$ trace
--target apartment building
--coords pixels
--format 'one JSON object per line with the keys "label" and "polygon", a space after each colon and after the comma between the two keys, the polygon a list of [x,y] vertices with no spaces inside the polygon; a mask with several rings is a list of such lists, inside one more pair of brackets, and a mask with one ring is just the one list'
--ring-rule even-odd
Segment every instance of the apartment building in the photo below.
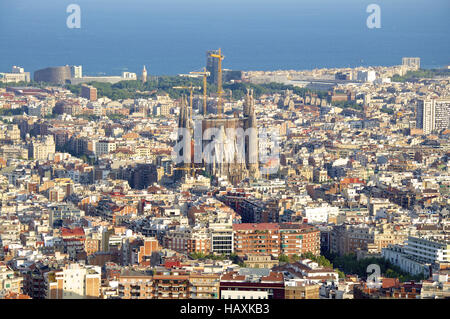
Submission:
{"label": "apartment building", "polygon": [[[61,203],[59,204],[52,204],[49,208],[49,222],[52,227],[55,223],[59,223],[65,220],[78,220],[86,214],[81,210],[75,206],[69,203]],[[67,195],[65,191],[63,191],[64,197]]]}
{"label": "apartment building", "polygon": [[234,250],[236,254],[242,256],[248,254],[274,255],[277,256],[281,254],[280,248],[279,225],[274,223],[261,223],[257,224],[253,223],[243,223],[241,224],[234,224],[233,227],[235,242]]}
{"label": "apartment building", "polygon": [[97,90],[95,87],[86,85],[82,85],[81,88],[81,96],[91,101],[96,101],[97,99]]}
{"label": "apartment building", "polygon": [[61,228],[61,237],[63,242],[64,252],[68,254],[73,259],[77,258],[77,254],[85,251],[85,241],[86,239],[84,229],[81,227],[71,228]]}
{"label": "apartment building", "polygon": [[425,262],[433,263],[446,262],[450,262],[450,242],[447,240],[443,240],[430,238],[408,237],[405,248],[405,253]]}
{"label": "apartment building", "polygon": [[306,224],[286,223],[280,223],[280,229],[279,227],[281,249],[281,253],[288,256],[295,255],[300,255],[309,252],[313,253],[315,255],[320,255],[320,233],[319,229],[311,225]]}
{"label": "apartment building", "polygon": [[124,239],[121,249],[123,262],[126,265],[130,264],[133,265],[150,265],[153,254],[160,250],[159,244],[156,238],[148,237],[143,238],[134,238],[130,239],[128,238]]}
{"label": "apartment building", "polygon": [[17,125],[13,124],[7,124],[9,125],[4,125],[0,126],[1,127],[0,136],[0,141],[1,143],[3,139],[4,140],[8,142],[12,142],[13,144],[19,142],[21,138],[20,135],[20,131]]}
{"label": "apartment building", "polygon": [[23,278],[19,276],[12,270],[3,262],[0,262],[0,292],[10,292],[19,294],[22,292],[22,288]]}
{"label": "apartment building", "polygon": [[122,270],[118,278],[118,294],[120,298],[127,299],[153,299],[154,297],[153,277],[150,275],[143,272],[136,271],[130,270]]}
{"label": "apartment building", "polygon": [[246,255],[244,258],[244,262],[246,266],[246,267],[253,268],[264,268],[271,269],[275,266],[279,264],[279,263],[278,259],[271,258],[273,257],[269,255],[255,255],[249,254],[251,255]]}
{"label": "apartment building", "polygon": [[445,269],[438,269],[434,271],[430,279],[422,281],[422,286],[420,299],[446,299],[450,298],[450,284],[449,275],[450,271],[449,271],[448,267],[442,267]]}
{"label": "apartment building", "polygon": [[219,295],[220,279],[220,274],[192,273],[189,275],[190,289],[190,298],[195,299],[218,299]]}
{"label": "apartment building", "polygon": [[234,235],[232,225],[231,223],[210,223],[208,228],[210,236],[211,250],[212,253],[222,255],[222,254],[227,255],[231,255],[234,251]]}
{"label": "apartment building", "polygon": [[185,271],[174,269],[170,271],[166,269],[155,269],[155,274],[151,275],[149,271],[134,269],[127,269],[121,269],[121,273],[114,278],[118,281],[118,297],[124,299],[219,299],[220,274],[198,272],[189,273]]}
{"label": "apartment building", "polygon": [[211,251],[211,239],[206,231],[200,230],[175,230],[165,234],[163,238],[163,247],[182,253],[187,254],[194,253],[198,253],[209,254]]}
{"label": "apartment building", "polygon": [[117,146],[117,145],[114,141],[104,140],[100,140],[95,143],[95,154],[98,156],[108,154],[116,150]]}
{"label": "apartment building", "polygon": [[235,224],[233,226],[235,241],[234,249],[236,254],[243,256],[248,254],[271,255],[278,256],[282,254],[287,255],[299,255],[308,252],[315,254],[320,254],[320,231],[312,225],[296,223],[261,223],[259,224],[247,223]]}
{"label": "apartment building", "polygon": [[293,280],[285,281],[285,299],[320,299],[319,295],[320,285],[312,283],[310,284],[300,281]]}
{"label": "apartment building", "polygon": [[448,241],[431,237],[429,238],[422,238],[410,236],[404,245],[391,245],[388,247],[383,249],[382,253],[383,257],[395,265],[399,266],[403,271],[416,275],[421,274],[427,278],[431,275],[432,267],[447,263],[450,261],[450,244]]}
{"label": "apartment building", "polygon": [[53,270],[49,266],[39,262],[31,265],[27,270],[24,275],[24,293],[34,299],[46,299],[46,290],[45,273]]}
{"label": "apartment building", "polygon": [[416,127],[422,129],[424,134],[429,134],[434,131],[438,131],[445,130],[450,128],[450,99],[420,99],[417,104],[416,117]]}
{"label": "apartment building", "polygon": [[284,299],[285,295],[285,287],[283,274],[272,272],[268,269],[257,269],[243,268],[238,271],[233,271],[227,272],[220,277],[220,299]]}
{"label": "apartment building", "polygon": [[28,146],[28,150],[29,154],[27,155],[31,158],[33,158],[36,160],[46,160],[48,159],[55,154],[55,145],[54,140],[52,135],[47,135],[47,136],[40,138],[33,138],[29,144]]}
{"label": "apartment building", "polygon": [[154,286],[154,294],[155,298],[160,299],[189,299],[191,294],[189,278],[189,274],[186,273],[186,272],[174,270],[176,271],[159,271],[157,270],[153,276]]}
{"label": "apartment building", "polygon": [[335,225],[330,233],[330,251],[342,255],[352,253],[356,254],[359,250],[372,253],[381,253],[382,248],[386,248],[391,244],[396,244],[403,243],[407,236],[403,232],[395,231],[392,226],[387,224],[381,225],[369,225],[361,223],[356,225],[350,224]]}
{"label": "apartment building", "polygon": [[98,266],[86,266],[76,263],[65,265],[61,271],[50,271],[45,273],[46,293],[46,299],[92,299],[99,298],[100,294],[101,278],[101,268]]}

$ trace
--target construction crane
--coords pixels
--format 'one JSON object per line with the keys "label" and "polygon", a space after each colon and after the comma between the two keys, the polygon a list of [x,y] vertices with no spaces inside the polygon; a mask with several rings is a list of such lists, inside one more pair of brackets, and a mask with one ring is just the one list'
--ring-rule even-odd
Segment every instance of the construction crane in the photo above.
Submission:
{"label": "construction crane", "polygon": [[193,177],[194,178],[196,178],[196,171],[201,171],[204,169],[200,167],[195,167],[197,166],[193,163],[191,163],[187,165],[189,166],[180,167],[176,167],[172,169],[172,177],[174,173],[174,171],[182,171],[186,172],[186,174]]}
{"label": "construction crane", "polygon": [[194,74],[203,75],[203,116],[206,116],[207,110],[207,78],[210,74],[210,72],[206,71],[206,67],[204,67],[203,70],[203,72],[194,72],[196,71],[190,72],[190,74]]}
{"label": "construction crane", "polygon": [[200,90],[202,88],[200,87],[192,86],[192,82],[190,85],[191,86],[176,86],[172,88],[177,89],[188,89],[190,93],[190,109],[189,114],[191,121],[192,119],[193,101],[193,90],[196,89]]}
{"label": "construction crane", "polygon": [[218,60],[218,78],[217,82],[218,86],[218,92],[217,90],[218,98],[217,111],[218,117],[222,117],[223,110],[222,107],[222,96],[223,92],[222,87],[222,61],[224,57],[221,52],[221,48],[218,49],[218,54],[210,54],[211,57],[219,59]]}
{"label": "construction crane", "polygon": [[[173,168],[173,171],[179,171],[179,170],[184,171],[186,171],[188,175],[191,173],[191,166],[187,167],[179,167]],[[173,174],[173,173],[172,171],[172,176]],[[195,170],[194,173],[195,175]]]}

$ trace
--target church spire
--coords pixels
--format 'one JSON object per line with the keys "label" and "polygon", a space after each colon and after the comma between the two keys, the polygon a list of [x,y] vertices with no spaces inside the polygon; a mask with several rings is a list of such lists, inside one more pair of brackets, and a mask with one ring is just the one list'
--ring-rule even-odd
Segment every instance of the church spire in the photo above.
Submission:
{"label": "church spire", "polygon": [[243,111],[245,117],[250,117],[251,115],[254,111],[254,106],[253,89],[248,89],[247,87],[247,92],[245,98],[244,104]]}
{"label": "church spire", "polygon": [[258,154],[259,150],[258,129],[255,110],[253,94],[253,90],[251,90],[249,94],[248,119],[248,126],[250,130],[249,134],[248,157],[248,165],[250,177],[255,178],[259,178],[259,158]]}
{"label": "church spire", "polygon": [[186,126],[187,113],[185,99],[183,95],[181,99],[181,100],[179,116],[178,127],[181,128],[185,128]]}

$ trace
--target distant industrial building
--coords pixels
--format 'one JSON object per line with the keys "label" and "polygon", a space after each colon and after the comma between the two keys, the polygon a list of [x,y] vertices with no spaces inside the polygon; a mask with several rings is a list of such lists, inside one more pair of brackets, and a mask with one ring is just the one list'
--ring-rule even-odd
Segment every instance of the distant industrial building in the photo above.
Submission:
{"label": "distant industrial building", "polygon": [[44,69],[38,70],[34,72],[34,81],[39,82],[44,82],[56,84],[66,84],[71,80],[72,76],[71,67],[67,65],[66,66],[50,67]]}
{"label": "distant industrial building", "polygon": [[114,84],[119,82],[122,81],[137,80],[137,76],[136,73],[128,72],[123,72],[121,76],[84,76],[80,78],[72,78],[70,79],[70,83],[75,85],[84,83],[95,82],[107,83]]}
{"label": "distant industrial building", "polygon": [[122,80],[137,80],[137,74],[132,72],[122,72]]}
{"label": "distant industrial building", "polygon": [[407,67],[416,69],[416,70],[420,69],[420,58],[418,57],[403,57],[402,60],[402,65]]}
{"label": "distant industrial building", "polygon": [[0,73],[0,83],[6,83],[25,82],[30,82],[30,72],[25,72],[23,68],[15,66],[12,67],[12,72],[10,73]]}

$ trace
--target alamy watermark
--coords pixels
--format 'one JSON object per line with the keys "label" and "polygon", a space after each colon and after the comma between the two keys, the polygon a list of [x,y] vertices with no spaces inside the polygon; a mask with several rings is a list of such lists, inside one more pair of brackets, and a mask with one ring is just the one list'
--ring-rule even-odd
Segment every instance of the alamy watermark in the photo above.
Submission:
{"label": "alamy watermark", "polygon": [[[258,168],[261,174],[273,174],[278,172],[279,166],[279,155],[280,151],[279,140],[279,136],[277,132],[254,128],[250,127],[245,130],[242,128],[234,128],[214,127],[208,128],[203,131],[201,121],[194,121],[193,137],[190,128],[178,128],[177,134],[178,138],[172,152],[173,161],[177,164],[183,163],[187,164],[191,163],[218,164],[258,164]],[[191,140],[194,142],[193,148]]]}
{"label": "alamy watermark", "polygon": [[366,11],[368,13],[370,13],[366,21],[366,24],[369,29],[377,28],[381,28],[381,9],[379,5],[375,4],[371,4],[367,6]]}
{"label": "alamy watermark", "polygon": [[[370,29],[381,28],[381,7],[377,4],[369,4],[366,9],[366,12],[371,14],[367,18],[366,22],[366,26]],[[81,7],[77,4],[71,4],[67,6],[66,13],[71,13],[67,18],[66,23],[67,27],[71,29],[77,28],[81,28]]]}
{"label": "alamy watermark", "polygon": [[381,275],[381,269],[379,265],[377,264],[371,264],[367,266],[366,272],[369,274],[366,281],[367,287],[372,288],[379,288],[381,283],[380,277]]}
{"label": "alamy watermark", "polygon": [[81,28],[81,9],[79,5],[77,4],[71,4],[67,6],[66,13],[70,13],[71,14],[67,17],[66,24],[69,29],[80,28]]}

